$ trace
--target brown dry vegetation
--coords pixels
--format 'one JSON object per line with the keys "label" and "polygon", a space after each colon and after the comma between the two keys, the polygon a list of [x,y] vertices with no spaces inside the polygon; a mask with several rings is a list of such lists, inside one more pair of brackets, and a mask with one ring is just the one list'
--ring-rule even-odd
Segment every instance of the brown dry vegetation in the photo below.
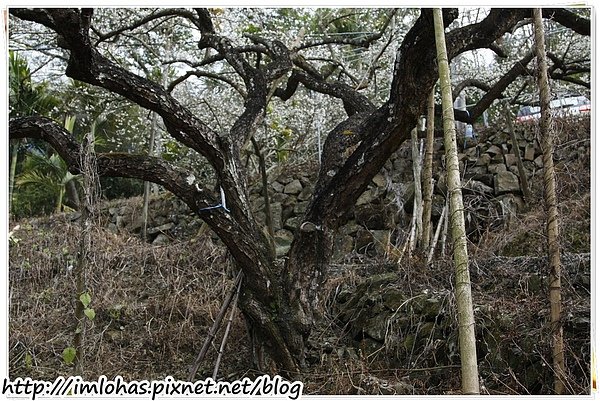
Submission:
{"label": "brown dry vegetation", "polygon": [[[232,264],[225,249],[205,234],[164,246],[153,246],[133,237],[115,234],[103,228],[95,228],[92,259],[87,267],[87,282],[96,316],[86,329],[84,370],[86,378],[121,375],[127,380],[163,378],[168,375],[181,379],[187,379],[188,369],[202,345],[225,296],[232,284]],[[482,361],[481,372],[486,379],[484,392],[504,394],[548,393],[552,375],[543,361],[548,358],[549,343],[547,322],[549,313],[543,259],[518,258],[524,255],[543,256],[545,251],[544,218],[540,201],[513,221],[489,226],[478,244],[471,244],[475,303],[480,356],[492,351],[491,343],[503,350],[494,364],[487,355]],[[403,350],[397,342],[398,333],[391,332],[382,350],[374,354],[348,336],[337,316],[336,296],[342,288],[353,289],[365,278],[391,269],[400,273],[394,285],[411,294],[438,290],[445,301],[447,316],[454,316],[451,269],[446,261],[439,261],[433,269],[425,269],[421,260],[416,258],[399,266],[384,261],[358,266],[337,266],[326,287],[327,316],[311,340],[311,367],[305,376],[305,393],[322,394],[394,393],[451,394],[460,388],[458,359],[446,359],[443,366],[437,364],[431,349],[440,346],[433,336],[421,349]],[[11,377],[29,377],[48,380],[72,374],[72,368],[62,361],[61,352],[72,343],[74,328],[75,282],[70,268],[76,259],[80,227],[66,215],[57,215],[50,218],[11,223],[11,230],[18,226],[10,240],[10,285],[9,361]],[[561,246],[565,252],[578,254],[590,252],[590,168],[589,135],[582,135],[583,126],[570,126],[569,130],[563,129],[556,154],[561,218]],[[589,393],[590,295],[577,274],[589,272],[589,264],[580,263],[565,275],[565,333],[570,379],[568,391],[579,394]],[[219,377],[229,379],[262,374],[252,368],[252,357],[244,321],[238,314],[234,321]],[[518,373],[510,369],[498,370],[522,344],[531,345],[528,370]],[[217,342],[211,349],[197,377],[210,376],[216,354]],[[445,342],[450,339],[455,323],[450,317]],[[415,366],[404,365],[407,357],[421,359]],[[524,381],[537,383],[534,388],[525,388]],[[534,185],[535,196],[541,198],[540,188]],[[497,331],[490,330],[490,321],[497,325]]]}

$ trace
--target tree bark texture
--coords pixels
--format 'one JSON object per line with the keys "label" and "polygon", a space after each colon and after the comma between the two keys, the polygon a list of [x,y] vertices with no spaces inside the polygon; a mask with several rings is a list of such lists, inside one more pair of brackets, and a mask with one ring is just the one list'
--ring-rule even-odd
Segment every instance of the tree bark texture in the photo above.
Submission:
{"label": "tree bark texture", "polygon": [[553,158],[554,145],[553,140],[552,117],[550,113],[550,93],[546,58],[544,30],[541,9],[533,9],[534,21],[535,51],[538,64],[538,82],[540,97],[541,116],[540,120],[539,131],[543,156],[544,174],[544,198],[547,214],[547,229],[548,249],[551,320],[552,358],[554,377],[554,392],[559,395],[564,393],[565,361],[563,339],[563,329],[561,321],[562,308],[561,293],[561,274],[558,212],[556,192],[556,182]]}
{"label": "tree bark texture", "polygon": [[434,23],[436,35],[437,54],[442,98],[445,152],[446,156],[447,180],[448,192],[450,201],[449,216],[451,230],[453,258],[455,267],[455,288],[458,317],[462,380],[462,390],[464,394],[479,394],[479,382],[475,335],[475,325],[471,292],[471,284],[469,270],[469,262],[464,217],[464,210],[457,147],[455,126],[452,107],[453,101],[443,22],[441,9],[434,9]]}

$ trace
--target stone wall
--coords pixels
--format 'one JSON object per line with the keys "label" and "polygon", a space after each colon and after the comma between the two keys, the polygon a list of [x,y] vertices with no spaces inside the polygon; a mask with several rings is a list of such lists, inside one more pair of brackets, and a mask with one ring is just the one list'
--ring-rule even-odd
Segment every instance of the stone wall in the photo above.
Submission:
{"label": "stone wall", "polygon": [[[375,176],[364,193],[359,197],[347,223],[340,228],[335,240],[334,261],[345,261],[362,255],[381,256],[403,243],[406,238],[412,215],[414,189],[410,143],[406,143],[388,161],[380,173]],[[459,159],[463,180],[468,229],[473,236],[491,213],[495,213],[497,219],[506,219],[520,211],[524,205],[520,189],[516,161],[508,133],[487,130],[477,138],[459,142],[461,149]],[[268,185],[277,255],[284,256],[290,247],[294,231],[300,223],[311,196],[317,172],[316,168],[296,166],[293,170],[284,171],[273,169],[268,178]],[[150,205],[149,240],[156,244],[167,244],[171,239],[184,238],[195,235],[202,224],[186,205],[172,196],[166,195],[152,199]],[[113,202],[105,207],[108,227],[112,230],[138,234],[141,229],[141,198],[134,198],[121,202]],[[542,165],[540,147],[530,131],[525,130],[517,133],[520,152],[529,180],[539,179]],[[434,176],[435,185],[432,218],[434,224],[438,221],[445,202],[445,183],[442,139],[435,139]],[[260,184],[256,184],[250,191],[252,209],[258,221],[265,222],[264,200]]]}

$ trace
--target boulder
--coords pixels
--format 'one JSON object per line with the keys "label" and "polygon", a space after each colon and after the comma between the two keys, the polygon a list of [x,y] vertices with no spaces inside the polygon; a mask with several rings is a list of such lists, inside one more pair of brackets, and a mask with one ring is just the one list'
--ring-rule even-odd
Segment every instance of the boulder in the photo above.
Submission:
{"label": "boulder", "polygon": [[271,211],[271,215],[273,226],[274,231],[276,231],[282,228],[282,204],[280,203],[272,203],[270,206]]}
{"label": "boulder", "polygon": [[297,195],[301,193],[303,189],[301,182],[297,179],[292,180],[292,181],[285,185],[283,193],[287,194],[294,195]]}
{"label": "boulder", "polygon": [[161,233],[153,240],[152,245],[165,245],[169,243],[170,241],[169,237],[164,234]]}
{"label": "boulder", "polygon": [[509,167],[517,164],[517,158],[514,154],[510,153],[504,155],[505,161],[506,166]]}
{"label": "boulder", "polygon": [[148,235],[154,235],[154,234],[167,232],[175,227],[175,223],[170,222],[162,225],[150,228],[147,231]]}
{"label": "boulder", "polygon": [[364,192],[360,195],[356,202],[356,206],[360,206],[368,204],[374,201],[381,193],[379,188],[369,188]]}
{"label": "boulder", "polygon": [[509,171],[499,172],[499,173],[495,175],[494,182],[494,190],[496,195],[512,192],[519,192],[520,190],[519,180],[516,175]]}
{"label": "boulder", "polygon": [[274,237],[276,256],[279,257],[283,256],[288,253],[291,247],[291,244],[294,238],[293,232],[283,229],[282,229],[275,232]]}
{"label": "boulder", "polygon": [[284,185],[277,181],[275,181],[271,184],[271,188],[276,192],[283,192],[284,188]]}
{"label": "boulder", "polygon": [[335,237],[334,241],[333,256],[333,261],[343,261],[346,256],[351,253],[354,249],[354,238],[351,236],[338,233]]}
{"label": "boulder", "polygon": [[484,153],[478,158],[476,162],[476,166],[486,166],[490,164],[491,160],[492,159],[490,155],[486,153]]}
{"label": "boulder", "polygon": [[387,181],[383,174],[380,173],[380,174],[375,175],[372,180],[372,181],[377,187],[386,189],[385,188],[387,187]]}
{"label": "boulder", "polygon": [[468,190],[478,194],[490,194],[494,192],[494,189],[489,186],[486,185],[480,181],[472,180],[470,180],[465,183],[464,182],[463,188],[464,190]]}
{"label": "boulder", "polygon": [[507,171],[506,165],[502,163],[497,163],[499,164],[492,164],[488,165],[488,172],[492,174],[498,174],[496,173]]}
{"label": "boulder", "polygon": [[525,145],[524,160],[533,161],[535,157],[535,149],[533,145],[529,144]]}

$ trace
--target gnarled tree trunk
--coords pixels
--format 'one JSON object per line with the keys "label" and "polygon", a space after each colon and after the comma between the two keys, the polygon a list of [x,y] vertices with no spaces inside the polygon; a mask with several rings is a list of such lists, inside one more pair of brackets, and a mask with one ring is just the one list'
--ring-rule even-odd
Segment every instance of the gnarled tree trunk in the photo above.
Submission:
{"label": "gnarled tree trunk", "polygon": [[[429,94],[437,78],[437,70],[432,11],[424,8],[397,50],[389,99],[378,108],[352,86],[327,80],[298,53],[303,46],[288,48],[280,41],[248,35],[253,50],[267,56],[268,63],[249,63],[243,49],[217,33],[207,9],[179,9],[156,12],[147,19],[184,18],[200,31],[199,49],[210,48],[214,58],[228,63],[244,82],[244,89],[239,91],[244,97],[243,110],[228,132],[216,132],[175,99],[170,91],[151,81],[130,72],[103,56],[90,38],[93,9],[12,9],[11,14],[19,18],[39,23],[57,33],[60,45],[70,53],[65,75],[118,94],[161,116],[170,137],[203,156],[212,167],[223,190],[227,208],[218,206],[220,197],[189,172],[168,161],[146,155],[112,153],[96,155],[100,175],[143,179],[159,184],[183,200],[221,239],[245,275],[239,304],[245,316],[268,345],[268,349],[280,372],[289,376],[296,375],[304,364],[305,341],[319,317],[321,305],[321,285],[326,276],[335,232],[346,220],[357,199],[388,159],[408,138],[417,118],[424,112]],[[314,193],[297,232],[285,265],[277,261],[269,239],[251,212],[245,173],[239,152],[262,123],[270,94],[287,101],[300,84],[309,89],[340,99],[349,117],[328,133],[323,149],[322,162]],[[449,59],[465,51],[488,46],[528,15],[526,9],[493,9],[481,22],[449,32],[447,36]],[[10,120],[10,138],[36,137],[48,141],[66,161],[72,172],[79,172],[80,146],[69,133],[48,119],[34,117]],[[459,15],[456,9],[444,10],[445,27]],[[284,87],[278,84],[289,74]],[[559,19],[568,20],[564,14],[557,14]]]}

